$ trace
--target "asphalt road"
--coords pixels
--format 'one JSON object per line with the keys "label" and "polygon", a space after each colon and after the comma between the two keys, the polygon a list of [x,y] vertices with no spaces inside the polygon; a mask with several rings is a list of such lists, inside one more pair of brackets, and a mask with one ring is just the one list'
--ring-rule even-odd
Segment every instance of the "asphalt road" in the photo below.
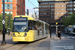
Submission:
{"label": "asphalt road", "polygon": [[49,37],[41,40],[30,43],[22,43],[14,42],[12,41],[12,37],[7,35],[6,36],[6,45],[5,46],[1,46],[2,38],[1,34],[0,36],[0,50],[50,50],[50,38]]}
{"label": "asphalt road", "polygon": [[0,37],[0,50],[75,50],[75,36],[70,35],[62,33],[61,36],[61,40],[58,38],[57,38],[55,34],[52,34],[52,38],[49,38],[49,37],[41,40],[30,43],[22,43],[14,42],[12,41],[12,37],[7,35],[6,36],[6,43],[8,43],[4,46],[1,46],[2,38],[1,34]]}
{"label": "asphalt road", "polygon": [[54,50],[75,50],[75,36],[62,33],[61,36],[61,40],[55,37],[57,36],[53,34],[51,41],[51,48],[49,49]]}

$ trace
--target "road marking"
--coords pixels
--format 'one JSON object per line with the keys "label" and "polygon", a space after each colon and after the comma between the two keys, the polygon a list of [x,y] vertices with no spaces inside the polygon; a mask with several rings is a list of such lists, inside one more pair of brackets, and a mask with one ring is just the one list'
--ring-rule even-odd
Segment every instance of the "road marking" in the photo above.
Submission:
{"label": "road marking", "polygon": [[65,37],[62,37],[63,40]]}
{"label": "road marking", "polygon": [[70,38],[72,37],[68,37],[66,38]]}
{"label": "road marking", "polygon": [[74,38],[75,38],[75,37],[71,37]]}
{"label": "road marking", "polygon": [[45,42],[46,39],[43,39],[45,40],[41,40],[43,41],[39,43],[33,50],[36,50],[39,45],[44,42]]}
{"label": "road marking", "polygon": [[32,50],[36,50],[36,49],[40,44],[39,42],[39,44]]}

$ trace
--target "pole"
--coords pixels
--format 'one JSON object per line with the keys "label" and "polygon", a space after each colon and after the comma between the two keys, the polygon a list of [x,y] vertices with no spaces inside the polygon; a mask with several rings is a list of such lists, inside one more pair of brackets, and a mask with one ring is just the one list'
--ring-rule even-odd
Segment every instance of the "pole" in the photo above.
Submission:
{"label": "pole", "polygon": [[3,22],[2,20],[3,25],[3,29],[2,33],[3,35],[3,39],[1,45],[5,45],[6,44],[5,39],[5,0],[3,0]]}
{"label": "pole", "polygon": [[58,26],[56,24],[56,37],[58,37]]}
{"label": "pole", "polygon": [[9,26],[8,31],[9,29],[8,35],[10,35],[10,11],[9,14]]}
{"label": "pole", "polygon": [[51,37],[51,5],[50,7],[50,39]]}

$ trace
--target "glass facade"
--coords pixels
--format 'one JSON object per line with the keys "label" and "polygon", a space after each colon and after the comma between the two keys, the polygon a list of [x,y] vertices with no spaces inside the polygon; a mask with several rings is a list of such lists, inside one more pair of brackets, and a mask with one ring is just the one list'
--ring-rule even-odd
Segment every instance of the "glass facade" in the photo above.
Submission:
{"label": "glass facade", "polygon": [[[12,2],[12,0],[5,0],[5,2]],[[3,0],[2,1],[3,3]]]}
{"label": "glass facade", "polygon": [[75,11],[75,8],[74,9]]}
{"label": "glass facade", "polygon": [[[8,14],[11,13],[12,14],[14,12],[10,11],[6,11],[4,12]],[[2,12],[3,14],[3,11]]]}
{"label": "glass facade", "polygon": [[[5,4],[5,9],[13,9],[12,6],[12,4]],[[3,3],[2,5],[2,10],[3,8]]]}

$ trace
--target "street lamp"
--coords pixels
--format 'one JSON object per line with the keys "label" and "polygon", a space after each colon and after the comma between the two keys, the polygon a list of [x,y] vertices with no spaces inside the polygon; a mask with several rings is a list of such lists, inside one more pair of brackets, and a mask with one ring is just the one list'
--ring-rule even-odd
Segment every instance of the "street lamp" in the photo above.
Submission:
{"label": "street lamp", "polygon": [[5,0],[3,0],[3,22],[2,20],[3,25],[3,29],[2,33],[3,35],[3,39],[1,45],[5,45],[6,44],[5,39]]}

